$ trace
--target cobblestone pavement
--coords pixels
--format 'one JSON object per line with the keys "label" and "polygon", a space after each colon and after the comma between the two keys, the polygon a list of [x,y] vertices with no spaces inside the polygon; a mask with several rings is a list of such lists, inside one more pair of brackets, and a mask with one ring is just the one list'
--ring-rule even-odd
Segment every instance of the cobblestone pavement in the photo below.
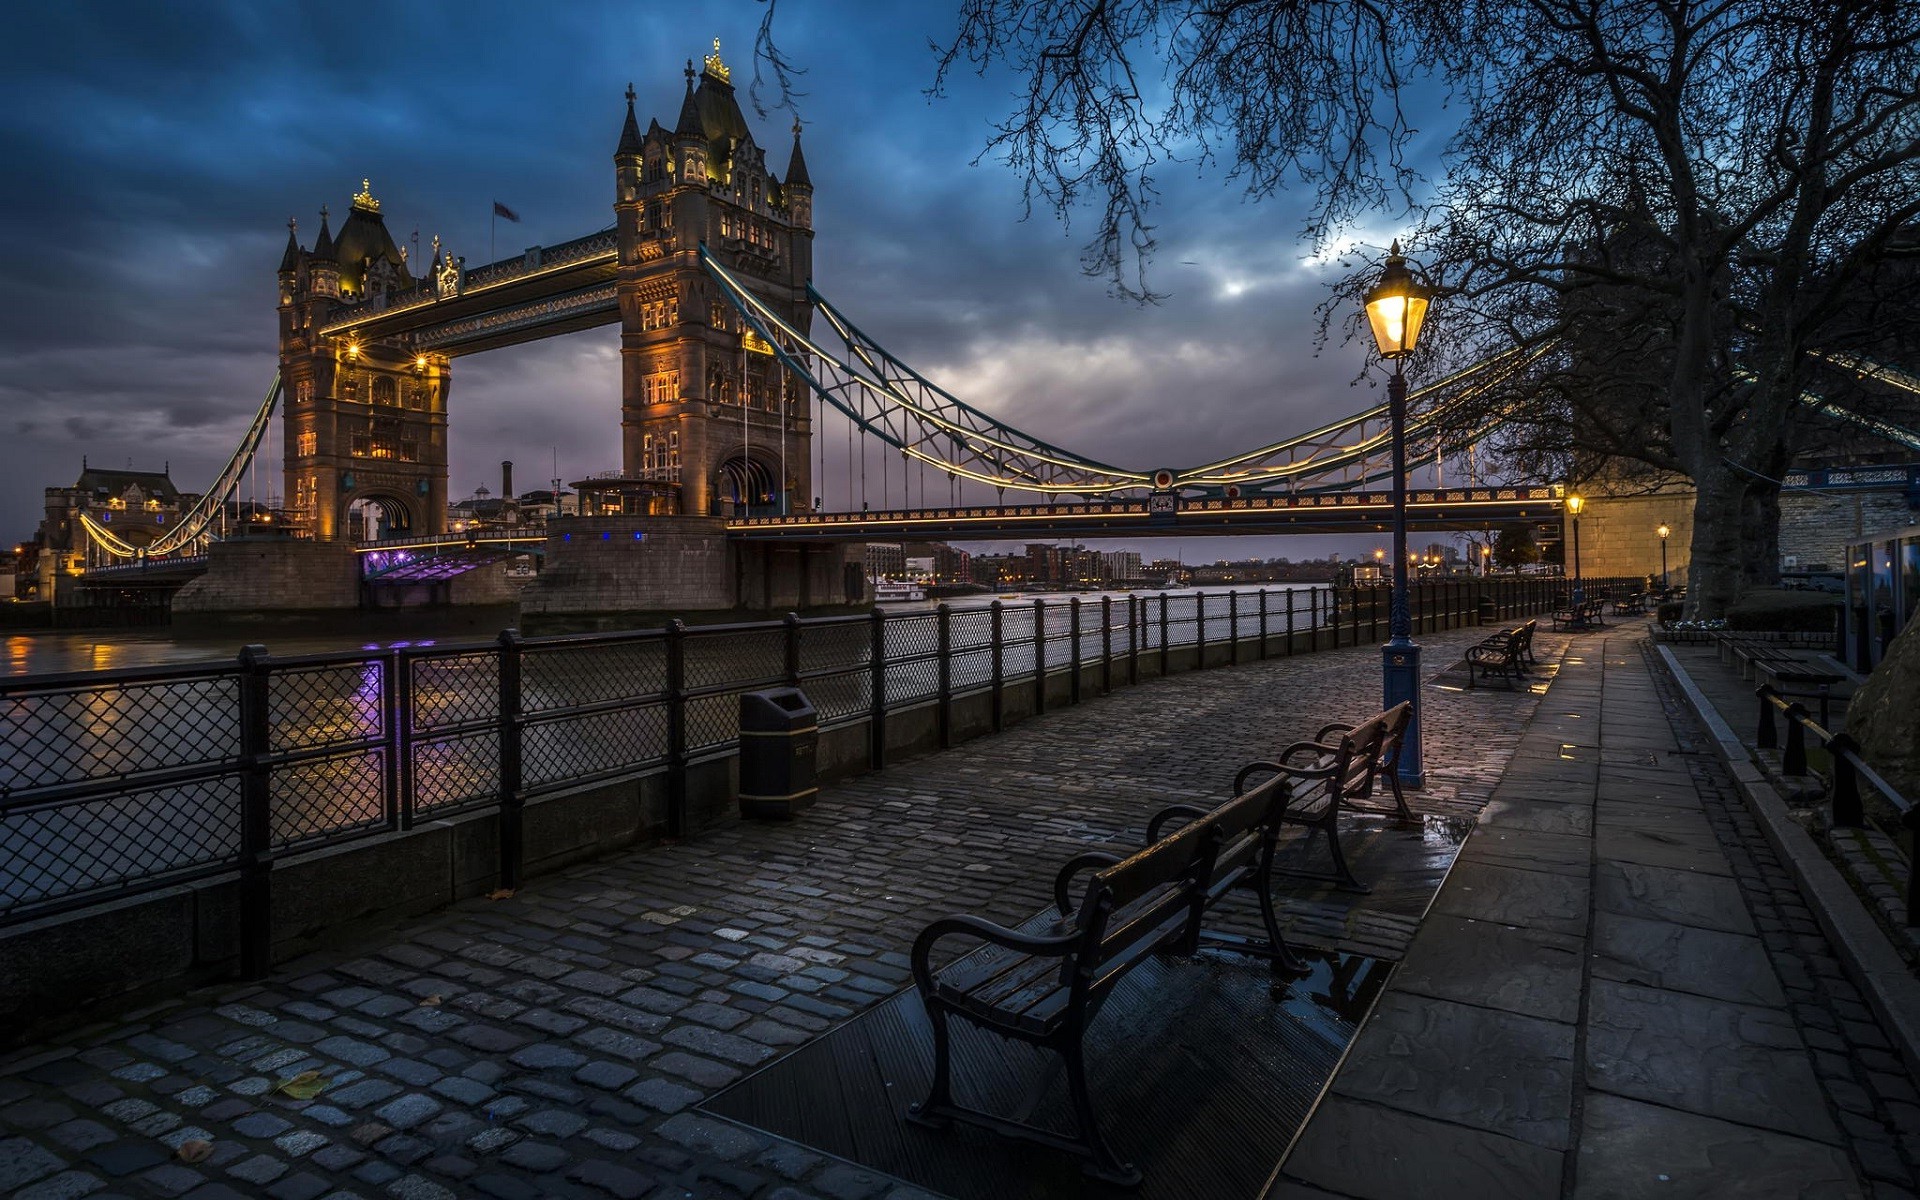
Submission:
{"label": "cobblestone pavement", "polygon": [[1578,638],[1404,962],[1293,1151],[1272,1200],[1342,1195],[1368,1198],[1526,1196],[1911,1197],[1920,1126],[1914,1082],[1841,968],[1814,918],[1640,631],[1624,630]]}
{"label": "cobblestone pavement", "polygon": [[[1177,676],[1059,710],[1003,734],[826,788],[817,808],[789,825],[730,824],[679,843],[632,851],[542,878],[508,900],[468,902],[369,939],[360,953],[318,954],[280,968],[264,985],[204,990],[0,1059],[0,1193],[28,1199],[71,1196],[314,1197],[730,1197],[906,1200],[920,1194],[889,1179],[688,1111],[703,1097],[907,984],[906,946],[929,918],[961,910],[1014,921],[1042,908],[1056,866],[1079,849],[1137,845],[1146,814],[1176,799],[1222,797],[1238,764],[1378,706],[1378,650],[1361,648]],[[1491,689],[1469,694],[1431,693],[1426,712],[1430,783],[1421,805],[1476,810],[1492,791],[1539,697]],[[1452,661],[1475,632],[1428,636],[1430,672]],[[311,1070],[326,1084],[311,1100],[291,1097],[279,1085]],[[1552,660],[1565,640],[1541,637],[1541,658]]]}

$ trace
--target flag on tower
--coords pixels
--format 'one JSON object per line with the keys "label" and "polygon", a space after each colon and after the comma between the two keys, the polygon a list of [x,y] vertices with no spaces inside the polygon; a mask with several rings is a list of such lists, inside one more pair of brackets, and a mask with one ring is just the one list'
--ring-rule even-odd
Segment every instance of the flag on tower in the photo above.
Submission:
{"label": "flag on tower", "polygon": [[497,216],[518,223],[521,218],[517,213],[496,199],[493,203],[493,213]]}

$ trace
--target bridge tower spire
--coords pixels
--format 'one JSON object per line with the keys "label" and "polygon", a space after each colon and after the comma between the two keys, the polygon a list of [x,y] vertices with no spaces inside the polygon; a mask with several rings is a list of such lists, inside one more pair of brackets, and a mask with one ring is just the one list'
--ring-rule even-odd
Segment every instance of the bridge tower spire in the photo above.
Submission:
{"label": "bridge tower spire", "polygon": [[386,226],[369,181],[363,180],[336,238],[325,208],[314,248],[303,250],[290,220],[288,245],[278,268],[285,486],[283,503],[304,533],[320,541],[385,534],[443,532],[446,524],[448,359],[443,355],[419,352],[398,340],[363,338],[350,326],[355,312],[377,313],[415,293],[420,284]]}
{"label": "bridge tower spire", "polygon": [[641,134],[629,89],[627,118],[614,156],[618,250],[617,289],[622,331],[622,474],[679,485],[679,511],[690,516],[806,508],[812,495],[808,392],[748,330],[702,268],[698,251],[703,244],[797,328],[809,327],[813,188],[797,151],[785,182],[772,175],[744,115],[717,47],[698,72],[689,62],[686,89],[672,130],[653,120]]}

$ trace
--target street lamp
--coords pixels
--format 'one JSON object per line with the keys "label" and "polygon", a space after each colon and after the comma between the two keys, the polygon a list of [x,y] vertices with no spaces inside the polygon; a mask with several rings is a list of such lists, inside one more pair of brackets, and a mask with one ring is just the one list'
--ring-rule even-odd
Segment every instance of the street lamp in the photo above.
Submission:
{"label": "street lamp", "polygon": [[1392,245],[1380,279],[1363,298],[1366,314],[1381,357],[1394,363],[1394,374],[1388,379],[1393,482],[1393,581],[1388,642],[1382,649],[1384,707],[1389,709],[1403,701],[1412,704],[1412,718],[1405,733],[1398,765],[1399,776],[1408,786],[1419,787],[1425,782],[1420,717],[1420,648],[1413,642],[1407,573],[1406,387],[1402,361],[1415,350],[1422,325],[1430,306],[1434,290],[1408,266],[1396,239]]}
{"label": "street lamp", "polygon": [[1572,519],[1572,567],[1573,575],[1572,604],[1577,606],[1584,602],[1585,597],[1580,567],[1579,528],[1579,517],[1584,507],[1584,499],[1576,494],[1569,494],[1565,499],[1565,509]]}
{"label": "street lamp", "polygon": [[1657,528],[1657,534],[1660,539],[1662,568],[1661,573],[1661,581],[1662,591],[1669,590],[1667,544],[1671,531],[1669,526],[1662,524]]}

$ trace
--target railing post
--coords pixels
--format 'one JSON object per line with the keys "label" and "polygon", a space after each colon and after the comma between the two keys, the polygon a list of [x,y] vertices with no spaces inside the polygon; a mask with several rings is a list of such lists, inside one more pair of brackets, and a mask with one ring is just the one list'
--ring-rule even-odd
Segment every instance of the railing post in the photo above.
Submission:
{"label": "railing post", "polygon": [[883,609],[874,607],[870,617],[870,659],[869,754],[870,769],[878,771],[885,766],[886,734],[886,660],[885,637],[886,615]]}
{"label": "railing post", "polygon": [[1269,651],[1268,596],[1268,590],[1262,587],[1259,591],[1259,658],[1262,662],[1267,659]]}
{"label": "railing post", "polygon": [[990,604],[990,643],[991,647],[990,676],[991,685],[990,696],[991,725],[995,732],[1001,732],[1004,727],[1004,704],[1003,700],[1004,666],[1003,603],[996,599]]}
{"label": "railing post", "polygon": [[667,837],[676,839],[684,836],[688,801],[686,706],[685,621],[675,618],[666,625],[667,750]]}
{"label": "railing post", "polygon": [[1069,605],[1070,673],[1069,702],[1077,705],[1081,700],[1082,655],[1081,650],[1081,602],[1079,596],[1071,597]]}
{"label": "railing post", "polygon": [[1206,626],[1206,618],[1204,605],[1205,593],[1196,591],[1195,596],[1196,661],[1194,670],[1205,669]]}
{"label": "railing post", "polygon": [[1238,589],[1229,591],[1229,636],[1230,650],[1229,657],[1230,665],[1238,665],[1240,661],[1238,606]]}
{"label": "railing post", "polygon": [[938,638],[938,705],[937,709],[938,741],[941,748],[948,748],[952,745],[951,612],[950,606],[944,602],[937,606]]}
{"label": "railing post", "polygon": [[520,716],[522,700],[522,665],[518,631],[510,628],[500,634],[498,640],[498,691],[497,734],[499,742],[499,816],[500,888],[514,890],[520,886],[524,860],[523,819],[523,762],[520,735]]}
{"label": "railing post", "polygon": [[1775,721],[1771,687],[1764,684],[1755,691],[1759,702],[1758,722],[1756,732],[1756,749],[1774,749],[1778,747],[1778,736]]}
{"label": "railing post", "polygon": [[1290,657],[1294,655],[1295,651],[1294,639],[1295,635],[1295,597],[1296,593],[1292,588],[1288,588],[1284,594],[1286,598],[1285,625],[1286,634],[1285,651],[1286,656]]}
{"label": "railing post", "polygon": [[1803,777],[1807,772],[1804,720],[1807,714],[1805,708],[1796,702],[1788,707],[1786,714],[1787,723],[1786,744],[1783,754],[1782,767],[1783,774],[1792,777]]}
{"label": "railing post", "polygon": [[1144,624],[1144,614],[1137,622],[1136,613],[1139,608],[1136,596],[1130,592],[1127,597],[1127,610],[1128,632],[1127,644],[1128,660],[1128,686],[1136,686],[1139,682],[1139,645]]}
{"label": "railing post", "polygon": [[1856,767],[1850,756],[1857,751],[1857,743],[1844,732],[1828,738],[1826,746],[1833,763],[1831,819],[1833,826],[1858,827],[1865,823]]}
{"label": "railing post", "polygon": [[797,613],[789,612],[784,619],[785,632],[784,653],[784,673],[787,685],[793,688],[799,688],[801,681],[801,619]]}
{"label": "railing post", "polygon": [[1103,662],[1102,689],[1103,694],[1110,694],[1113,686],[1112,596],[1102,596],[1101,601],[1102,641],[1102,658]]}
{"label": "railing post", "polygon": [[1034,650],[1035,672],[1035,715],[1045,714],[1046,706],[1046,619],[1044,599],[1037,598],[1033,603]]}
{"label": "railing post", "polygon": [[1318,629],[1320,621],[1319,608],[1319,599],[1320,590],[1316,587],[1309,587],[1309,653],[1316,653],[1318,649]]}
{"label": "railing post", "polygon": [[411,682],[407,675],[406,661],[398,649],[388,651],[381,660],[383,680],[382,697],[387,755],[386,785],[388,792],[385,820],[388,829],[397,831],[412,828],[411,723],[412,719]]}
{"label": "railing post", "polygon": [[240,650],[239,706],[241,767],[240,952],[242,975],[249,979],[265,978],[272,965],[272,849],[270,673],[266,648],[254,643]]}
{"label": "railing post", "polygon": [[1160,674],[1163,679],[1170,673],[1169,623],[1169,598],[1164,592],[1159,595],[1160,639]]}

